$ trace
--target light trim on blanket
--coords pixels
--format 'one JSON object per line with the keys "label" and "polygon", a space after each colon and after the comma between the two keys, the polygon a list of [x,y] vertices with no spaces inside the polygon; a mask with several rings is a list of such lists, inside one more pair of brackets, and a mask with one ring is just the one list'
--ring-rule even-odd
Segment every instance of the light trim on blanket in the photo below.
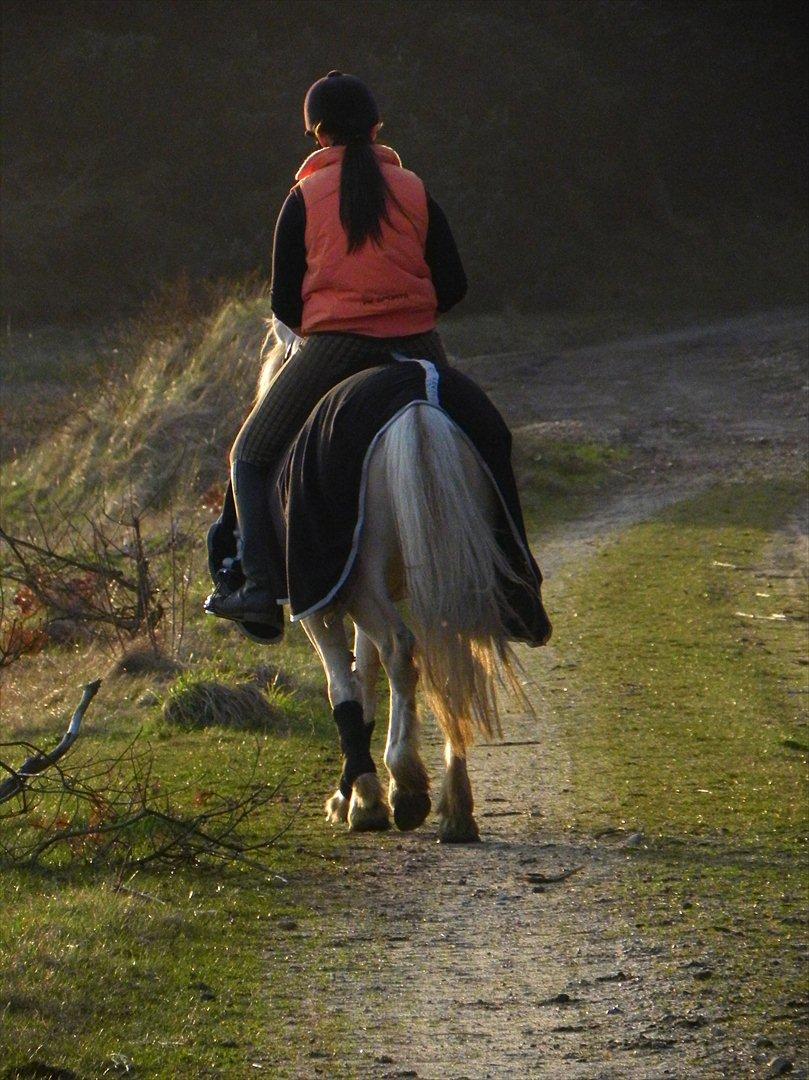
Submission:
{"label": "light trim on blanket", "polygon": [[419,358],[409,357],[400,353],[392,353],[394,359],[400,362],[414,362],[419,364],[425,370],[425,390],[428,403],[440,408],[440,400],[438,391],[440,378],[438,369],[435,364],[428,360]]}

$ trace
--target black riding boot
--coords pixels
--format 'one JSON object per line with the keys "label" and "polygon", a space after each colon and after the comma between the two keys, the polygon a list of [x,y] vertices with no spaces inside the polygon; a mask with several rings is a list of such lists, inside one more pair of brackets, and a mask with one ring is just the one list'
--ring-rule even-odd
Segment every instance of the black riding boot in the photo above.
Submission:
{"label": "black riding boot", "polygon": [[238,460],[233,464],[231,477],[241,540],[241,566],[246,581],[240,588],[224,596],[217,588],[208,600],[206,610],[217,616],[239,622],[259,623],[277,628],[279,638],[283,632],[283,608],[276,600],[283,590],[278,584],[280,576],[278,569],[279,561],[282,557],[278,551],[270,516],[268,489],[269,478],[267,469],[245,461]]}

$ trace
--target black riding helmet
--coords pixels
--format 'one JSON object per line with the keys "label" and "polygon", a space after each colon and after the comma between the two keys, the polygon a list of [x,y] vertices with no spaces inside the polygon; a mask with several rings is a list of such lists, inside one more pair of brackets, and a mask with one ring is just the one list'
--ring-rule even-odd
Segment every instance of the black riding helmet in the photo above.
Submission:
{"label": "black riding helmet", "polygon": [[366,138],[375,124],[379,123],[379,114],[376,102],[368,87],[356,77],[333,69],[324,77],[315,82],[307,92],[304,103],[304,121],[307,134],[315,134],[318,125],[322,125],[324,131],[337,138],[360,139]]}

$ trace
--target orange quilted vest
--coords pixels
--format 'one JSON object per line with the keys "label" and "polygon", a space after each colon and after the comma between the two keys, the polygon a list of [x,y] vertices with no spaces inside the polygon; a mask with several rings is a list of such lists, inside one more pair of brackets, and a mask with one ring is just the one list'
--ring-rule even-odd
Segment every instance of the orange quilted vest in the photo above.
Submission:
{"label": "orange quilted vest", "polygon": [[302,335],[320,331],[346,332],[376,337],[392,337],[423,333],[436,327],[436,295],[424,254],[428,223],[427,199],[424,184],[415,174],[403,168],[397,154],[387,146],[374,146],[384,175],[401,208],[389,199],[390,225],[383,220],[381,244],[368,240],[361,248],[349,254],[346,235],[339,218],[340,172],[344,146],[322,148],[308,157],[295,176],[305,202],[307,270],[302,287],[303,302]]}

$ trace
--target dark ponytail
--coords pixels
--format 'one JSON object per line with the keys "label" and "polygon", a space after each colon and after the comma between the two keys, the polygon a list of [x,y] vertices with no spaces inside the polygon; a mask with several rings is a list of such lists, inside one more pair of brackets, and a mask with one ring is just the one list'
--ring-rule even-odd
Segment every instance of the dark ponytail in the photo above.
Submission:
{"label": "dark ponytail", "polygon": [[365,139],[346,139],[340,179],[340,220],[348,238],[348,252],[352,253],[362,247],[367,240],[380,244],[382,237],[382,222],[390,223],[388,208],[389,188],[381,169],[372,143]]}
{"label": "dark ponytail", "polygon": [[379,245],[382,238],[382,222],[390,224],[388,200],[398,203],[385,180],[372,141],[373,132],[380,119],[376,103],[368,87],[357,77],[333,70],[309,87],[304,103],[304,121],[307,134],[316,135],[320,131],[330,136],[333,144],[346,147],[341,168],[340,193],[340,220],[347,236],[349,254],[360,248],[369,240]]}

